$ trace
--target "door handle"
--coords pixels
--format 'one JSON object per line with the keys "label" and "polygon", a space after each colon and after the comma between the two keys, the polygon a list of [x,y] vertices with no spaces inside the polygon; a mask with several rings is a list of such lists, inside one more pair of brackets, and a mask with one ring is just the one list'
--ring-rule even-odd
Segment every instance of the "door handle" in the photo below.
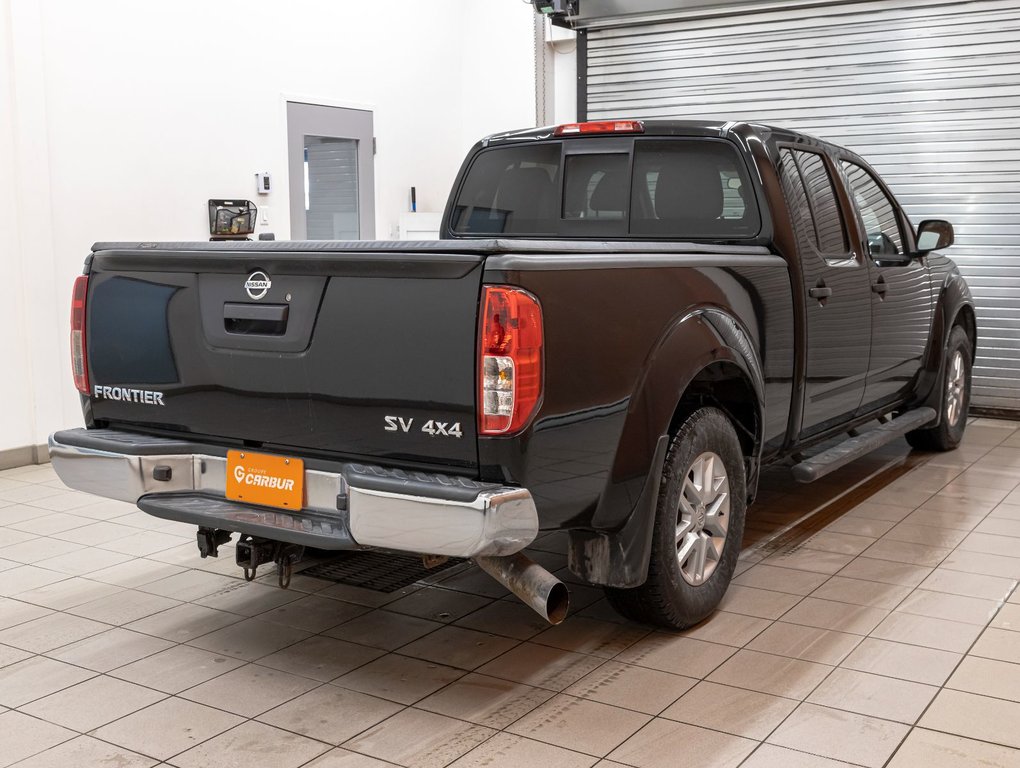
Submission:
{"label": "door handle", "polygon": [[832,293],[832,289],[823,284],[809,289],[808,292],[809,297],[822,301],[823,301],[831,297]]}
{"label": "door handle", "polygon": [[888,286],[883,276],[880,275],[876,283],[872,284],[872,291],[879,295],[883,299],[888,289]]}

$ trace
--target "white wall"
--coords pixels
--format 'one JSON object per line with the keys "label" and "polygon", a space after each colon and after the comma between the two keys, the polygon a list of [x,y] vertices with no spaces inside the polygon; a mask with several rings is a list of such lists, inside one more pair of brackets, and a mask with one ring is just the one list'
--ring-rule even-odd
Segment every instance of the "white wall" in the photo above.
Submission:
{"label": "white wall", "polygon": [[52,240],[47,234],[49,218],[49,171],[46,130],[38,130],[45,114],[39,10],[35,4],[0,5],[0,62],[0,105],[9,106],[0,112],[0,230],[4,282],[8,285],[7,295],[0,298],[0,332],[3,367],[0,383],[0,450],[43,443],[36,428],[43,416],[60,414],[61,395],[57,379],[59,372],[57,327],[64,328],[66,349],[67,311],[54,315],[56,289]]}
{"label": "white wall", "polygon": [[576,36],[572,31],[557,29],[550,44],[553,50],[554,94],[554,123],[561,124],[577,121],[577,81]]}
{"label": "white wall", "polygon": [[24,325],[24,290],[21,270],[19,221],[16,195],[13,183],[17,153],[15,142],[16,115],[13,106],[13,52],[10,32],[11,22],[9,8],[0,5],[0,262],[7,290],[0,305],[0,360],[5,361],[5,371],[0,380],[0,448],[34,444],[30,361]]}
{"label": "white wall", "polygon": [[211,197],[254,197],[254,172],[267,170],[273,173],[275,192],[256,201],[270,209],[270,224],[259,228],[285,239],[289,234],[284,96],[372,108],[379,153],[375,157],[377,238],[393,237],[411,185],[417,187],[419,211],[440,211],[466,149],[483,134],[534,124],[534,63],[531,7],[520,0],[393,0],[370,3],[329,0],[231,0],[146,3],[135,0],[0,0],[0,244],[5,280],[20,272],[21,299],[0,301],[0,358],[25,373],[0,377],[0,450],[44,441],[48,432],[81,423],[79,404],[70,381],[66,336],[70,286],[93,242],[104,240],[202,240],[208,237],[206,200]]}

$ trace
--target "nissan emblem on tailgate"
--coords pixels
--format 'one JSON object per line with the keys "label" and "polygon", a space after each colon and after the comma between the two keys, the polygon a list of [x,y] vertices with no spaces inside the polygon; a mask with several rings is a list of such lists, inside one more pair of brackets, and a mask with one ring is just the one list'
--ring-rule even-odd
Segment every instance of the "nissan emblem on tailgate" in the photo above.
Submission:
{"label": "nissan emblem on tailgate", "polygon": [[247,279],[244,285],[246,291],[249,297],[254,300],[259,300],[265,296],[272,284],[268,275],[262,271],[254,271]]}

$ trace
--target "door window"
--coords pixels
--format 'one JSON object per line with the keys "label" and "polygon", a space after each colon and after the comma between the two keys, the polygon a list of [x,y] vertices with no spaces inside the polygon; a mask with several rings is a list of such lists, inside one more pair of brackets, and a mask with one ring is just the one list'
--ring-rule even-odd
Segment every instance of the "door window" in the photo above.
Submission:
{"label": "door window", "polygon": [[821,155],[813,152],[783,148],[780,151],[780,168],[784,191],[792,214],[799,247],[803,253],[806,246],[820,254],[831,256],[844,256],[849,250],[844,226],[830,173]]}
{"label": "door window", "polygon": [[844,160],[841,163],[863,223],[872,257],[896,256],[904,254],[903,238],[894,204],[868,171],[854,163]]}
{"label": "door window", "polygon": [[795,155],[808,191],[808,198],[812,207],[817,230],[820,252],[824,254],[845,254],[849,249],[832,179],[821,155],[812,152],[794,151]]}
{"label": "door window", "polygon": [[305,135],[304,140],[304,175],[305,197],[306,238],[310,240],[354,240],[360,238],[358,165],[358,141],[351,139]]}
{"label": "door window", "polygon": [[804,183],[791,150],[783,148],[780,152],[780,167],[783,190],[791,216],[797,241],[798,252],[804,254],[818,250],[817,235]]}

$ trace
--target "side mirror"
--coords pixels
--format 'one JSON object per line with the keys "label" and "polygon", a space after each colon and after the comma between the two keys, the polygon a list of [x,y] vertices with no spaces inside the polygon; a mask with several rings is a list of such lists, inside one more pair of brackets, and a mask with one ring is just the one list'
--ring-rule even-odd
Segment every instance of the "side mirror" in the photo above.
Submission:
{"label": "side mirror", "polygon": [[919,224],[917,232],[917,249],[920,254],[949,247],[955,242],[953,225],[949,222],[944,220],[925,220]]}

